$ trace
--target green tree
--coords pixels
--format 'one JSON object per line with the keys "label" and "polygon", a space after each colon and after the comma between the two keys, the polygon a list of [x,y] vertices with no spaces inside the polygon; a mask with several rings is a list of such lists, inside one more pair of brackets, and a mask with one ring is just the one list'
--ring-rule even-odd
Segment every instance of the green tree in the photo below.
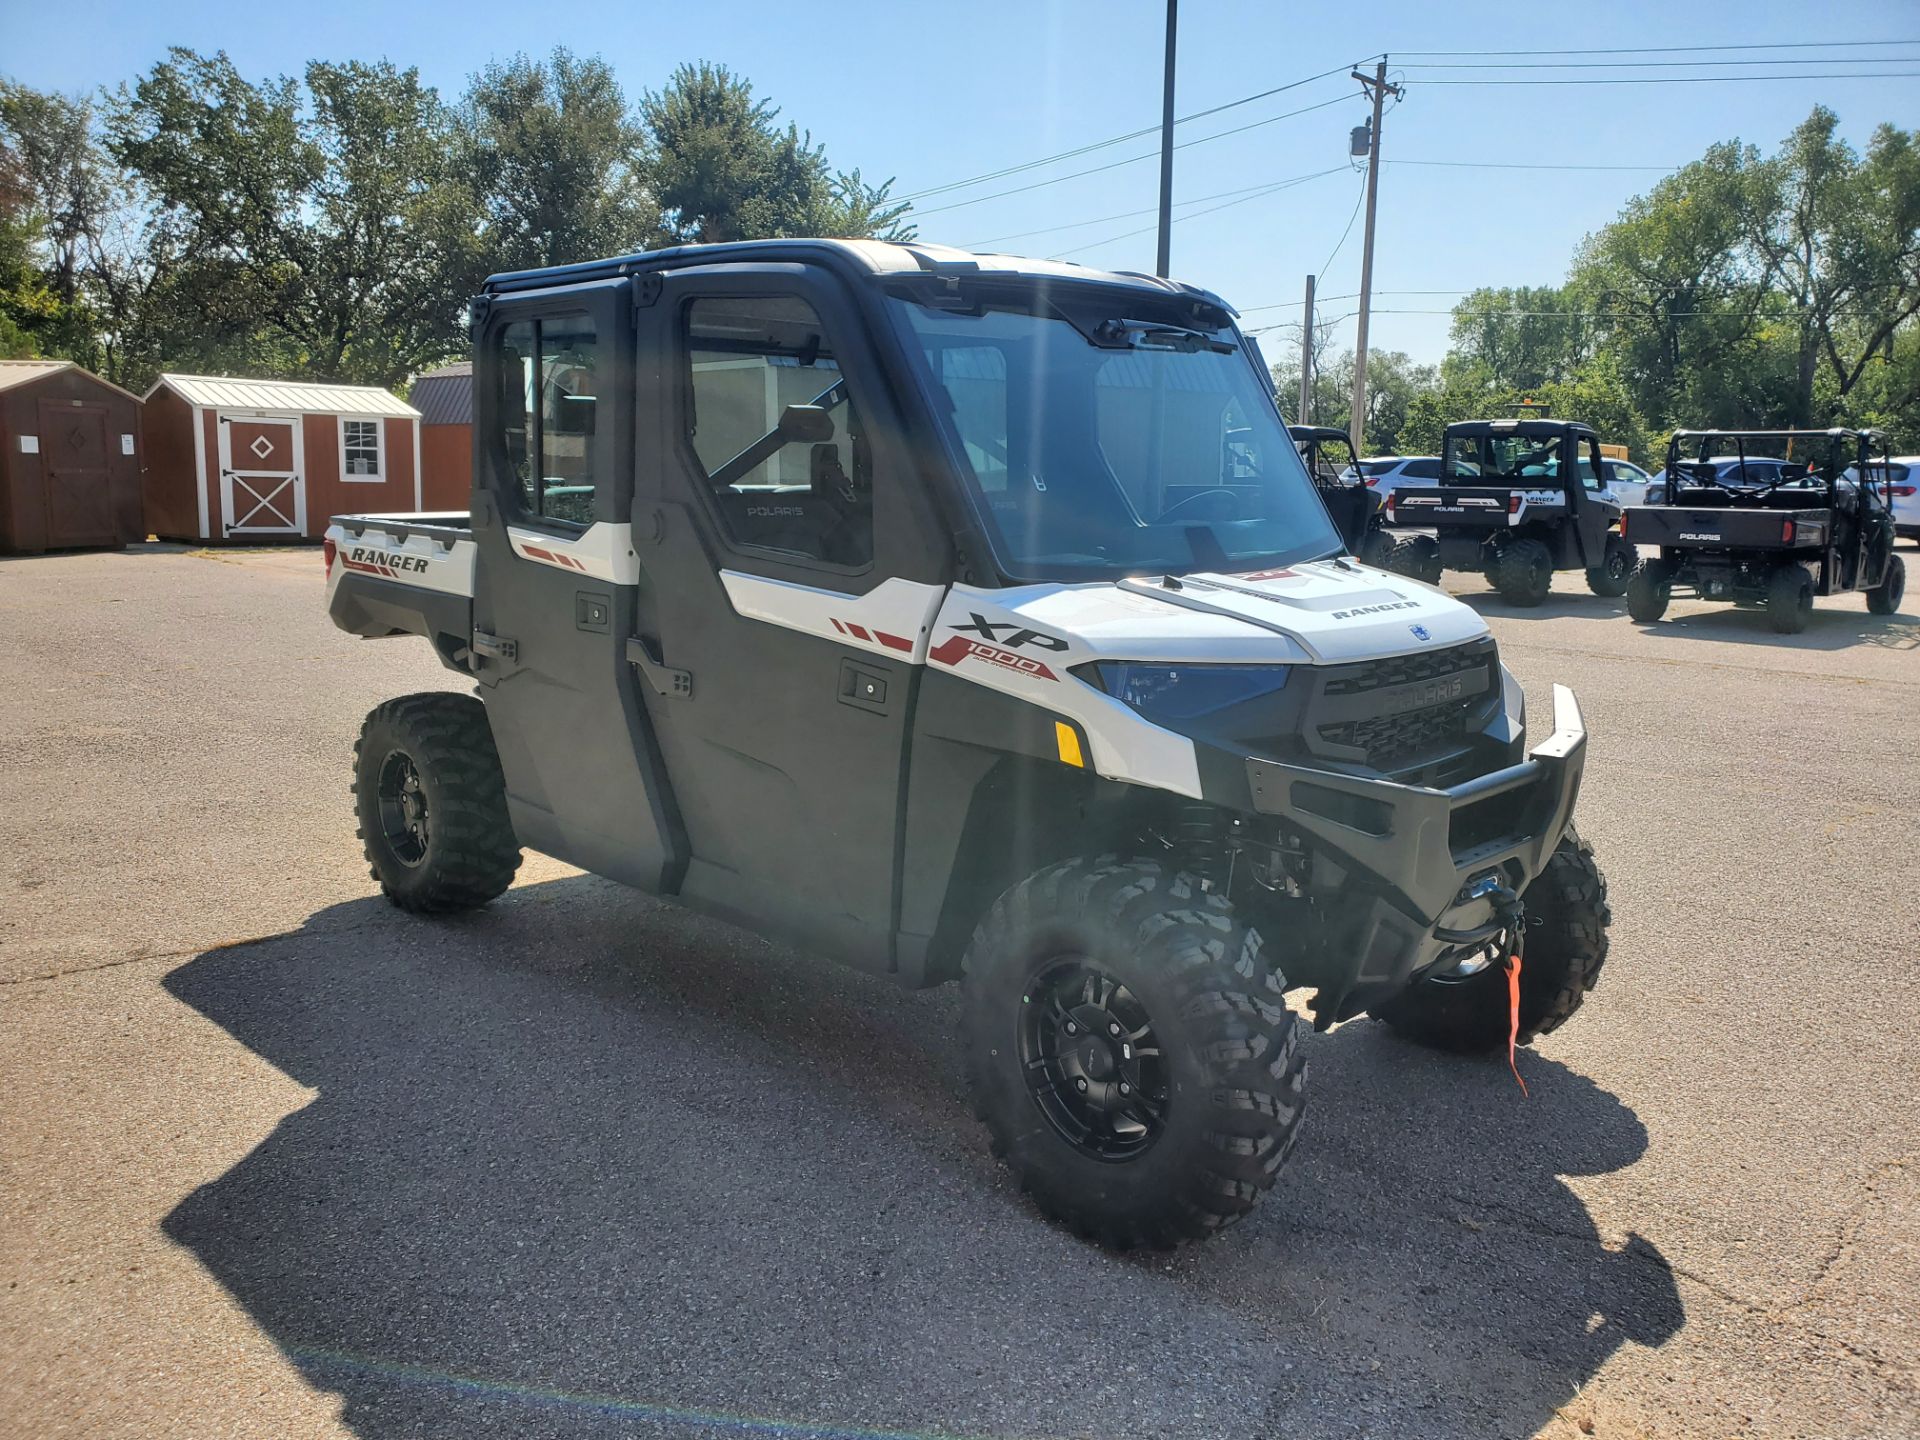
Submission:
{"label": "green tree", "polygon": [[1520,287],[1478,288],[1454,306],[1449,351],[1442,368],[1448,385],[1497,389],[1526,388],[1569,379],[1592,350],[1594,326],[1579,303],[1570,303],[1560,286]]}
{"label": "green tree", "polygon": [[[1817,409],[1843,403],[1896,329],[1920,311],[1920,156],[1916,156],[1912,134],[1884,124],[1876,131],[1866,161],[1836,136],[1837,116],[1818,105],[1764,166],[1769,206],[1749,214],[1751,245],[1768,268],[1770,285],[1788,304],[1795,361],[1789,420],[1798,426],[1817,422]],[[1816,408],[1816,386],[1823,363],[1827,369],[1829,406]]]}
{"label": "green tree", "polygon": [[663,239],[672,244],[807,235],[909,240],[915,231],[906,221],[909,206],[889,198],[892,181],[866,186],[857,171],[833,173],[821,148],[793,125],[777,128],[778,107],[755,97],[751,83],[716,64],[680,65],[663,90],[644,96],[640,112],[653,144],[650,184],[662,211]]}
{"label": "green tree", "polygon": [[110,152],[151,190],[156,213],[151,237],[172,251],[160,293],[175,312],[194,317],[198,337],[178,336],[177,362],[221,356],[272,372],[393,385],[454,346],[476,265],[472,195],[456,171],[457,133],[448,110],[414,72],[383,63],[309,64],[302,84],[284,77],[255,85],[241,76],[224,53],[206,57],[178,48],[129,90],[123,90],[110,110]]}
{"label": "green tree", "polygon": [[481,249],[489,269],[533,268],[637,251],[653,242],[659,227],[659,210],[647,189],[648,142],[608,64],[598,57],[582,59],[559,47],[543,63],[521,55],[491,65],[474,76],[460,106],[464,167],[481,209]]}
{"label": "green tree", "polygon": [[[1437,367],[1415,364],[1405,352],[1375,349],[1369,353],[1366,416],[1362,449],[1367,454],[1397,453],[1403,442],[1402,432],[1416,399],[1438,385]],[[1350,349],[1328,359],[1329,345],[1317,344],[1312,423],[1349,429],[1354,362],[1354,354]],[[1273,365],[1272,370],[1282,412],[1290,415],[1298,406],[1299,360],[1296,354]]]}

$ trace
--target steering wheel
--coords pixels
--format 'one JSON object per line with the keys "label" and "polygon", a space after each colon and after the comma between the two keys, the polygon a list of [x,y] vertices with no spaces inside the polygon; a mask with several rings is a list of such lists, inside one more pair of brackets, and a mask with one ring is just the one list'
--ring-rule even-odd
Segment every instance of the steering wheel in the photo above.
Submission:
{"label": "steering wheel", "polygon": [[1226,487],[1211,487],[1186,497],[1162,512],[1155,523],[1163,524],[1171,522],[1184,511],[1202,507],[1206,502],[1217,501],[1223,498],[1228,502],[1228,513],[1207,517],[1212,519],[1229,520],[1240,518],[1240,499],[1235,491]]}

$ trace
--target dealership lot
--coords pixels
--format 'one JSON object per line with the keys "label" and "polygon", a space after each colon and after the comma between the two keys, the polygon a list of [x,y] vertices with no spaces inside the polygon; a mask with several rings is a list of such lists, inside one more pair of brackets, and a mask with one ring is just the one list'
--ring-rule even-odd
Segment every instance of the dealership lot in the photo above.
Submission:
{"label": "dealership lot", "polygon": [[961,1102],[953,994],[899,992],[537,858],[488,912],[437,924],[399,915],[376,897],[352,836],[346,757],[362,713],[395,692],[458,686],[419,642],[361,643],[326,624],[317,551],[195,554],[154,548],[0,563],[0,1279],[0,1431],[25,1435],[1198,1435],[1897,1435],[1920,1430],[1919,897],[1911,877],[1920,828],[1920,615],[1873,619],[1858,597],[1821,602],[1806,635],[1774,636],[1761,616],[1682,601],[1649,633],[1565,574],[1539,612],[1511,612],[1471,580],[1448,583],[1483,611],[1538,708],[1556,679],[1578,689],[1593,736],[1579,821],[1610,876],[1617,924],[1606,977],[1576,1021],[1521,1059],[1530,1099],[1501,1065],[1423,1053],[1363,1021],[1312,1039],[1309,1130],[1274,1196],[1220,1240],[1169,1255],[1108,1256],[1047,1225],[1014,1193]]}

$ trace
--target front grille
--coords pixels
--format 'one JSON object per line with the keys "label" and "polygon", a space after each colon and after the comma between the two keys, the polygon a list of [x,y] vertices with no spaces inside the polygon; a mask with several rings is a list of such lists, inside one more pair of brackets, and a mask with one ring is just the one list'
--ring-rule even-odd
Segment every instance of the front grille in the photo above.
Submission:
{"label": "front grille", "polygon": [[1422,652],[1338,667],[1329,674],[1321,691],[1327,695],[1347,695],[1438,677],[1485,666],[1491,657],[1493,647],[1491,640],[1478,640],[1434,651]]}
{"label": "front grille", "polygon": [[[1472,732],[1498,688],[1494,679],[1495,647],[1490,638],[1448,648],[1338,667],[1322,679],[1315,734],[1323,746],[1362,754],[1369,767],[1392,771],[1429,760],[1460,744]],[[1463,682],[1459,692],[1423,702],[1423,690],[1457,676]],[[1398,697],[1392,693],[1404,687],[1407,693]]]}

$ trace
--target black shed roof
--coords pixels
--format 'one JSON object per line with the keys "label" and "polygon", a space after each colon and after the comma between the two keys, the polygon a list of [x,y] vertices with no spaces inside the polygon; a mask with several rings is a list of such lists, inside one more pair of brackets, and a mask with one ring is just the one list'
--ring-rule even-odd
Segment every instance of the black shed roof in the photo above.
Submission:
{"label": "black shed roof", "polygon": [[414,382],[409,395],[410,403],[420,412],[422,425],[471,425],[473,418],[472,389],[472,362],[458,362],[423,373]]}

